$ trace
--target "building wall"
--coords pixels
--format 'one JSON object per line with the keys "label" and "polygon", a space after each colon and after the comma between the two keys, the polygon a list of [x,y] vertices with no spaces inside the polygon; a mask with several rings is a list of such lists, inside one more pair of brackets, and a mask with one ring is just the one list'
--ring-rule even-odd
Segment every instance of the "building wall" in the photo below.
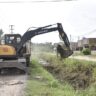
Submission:
{"label": "building wall", "polygon": [[76,50],[77,48],[77,42],[70,42],[70,46],[72,50]]}
{"label": "building wall", "polygon": [[83,39],[78,41],[78,48],[88,48],[88,47],[92,49],[92,50],[96,50],[96,38],[83,38]]}
{"label": "building wall", "polygon": [[78,40],[77,44],[79,48],[80,47],[83,47],[83,41],[82,40]]}
{"label": "building wall", "polygon": [[96,38],[89,38],[89,45],[91,46],[96,45]]}

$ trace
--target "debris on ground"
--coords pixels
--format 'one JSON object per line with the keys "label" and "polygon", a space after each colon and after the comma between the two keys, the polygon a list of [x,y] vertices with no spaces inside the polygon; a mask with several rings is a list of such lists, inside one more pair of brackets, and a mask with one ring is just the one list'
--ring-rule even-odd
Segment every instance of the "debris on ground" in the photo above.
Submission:
{"label": "debris on ground", "polygon": [[43,80],[43,77],[41,76],[35,76],[34,79],[41,80]]}

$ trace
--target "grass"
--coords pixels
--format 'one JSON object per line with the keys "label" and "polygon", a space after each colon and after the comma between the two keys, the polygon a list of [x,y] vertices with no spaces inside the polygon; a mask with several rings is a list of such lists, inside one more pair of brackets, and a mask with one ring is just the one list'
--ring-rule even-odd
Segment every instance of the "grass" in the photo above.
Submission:
{"label": "grass", "polygon": [[74,56],[79,56],[77,55],[81,56],[84,54],[80,51],[74,51],[73,57]]}
{"label": "grass", "polygon": [[[78,90],[80,89],[74,90],[74,89],[71,84],[65,81],[62,83],[57,79],[56,78],[56,77],[46,70],[38,63],[38,59],[34,59],[33,61],[32,59],[32,63],[30,67],[30,74],[29,79],[27,83],[26,94],[26,96],[96,96],[96,82],[94,81],[90,86],[85,89]],[[49,54],[44,54],[40,55],[41,58],[41,55],[43,59],[47,61],[51,64],[55,66],[55,67],[57,71],[59,67],[62,70],[65,66],[68,73],[68,69],[71,73],[72,71],[72,70],[77,68],[79,66],[77,65],[82,65],[81,67],[82,69],[87,68],[89,68],[95,65],[95,63],[93,62],[86,61],[82,60],[84,61],[70,59],[66,59],[62,61],[59,60],[55,55],[48,53]],[[94,66],[92,75],[95,81],[96,78],[96,69]],[[38,77],[40,78],[37,78]]]}
{"label": "grass", "polygon": [[[59,82],[57,82],[59,81],[55,79],[52,75],[53,74],[51,74],[42,67],[37,61],[33,60],[31,66],[31,68],[30,73],[31,73],[29,78],[26,90],[26,96],[70,96],[74,95],[74,91],[75,92],[73,88],[67,83],[65,83],[63,87]],[[36,76],[40,76],[42,78],[38,78],[37,80]]]}
{"label": "grass", "polygon": [[[56,87],[57,88],[51,87],[50,86],[45,84],[44,82],[30,81],[28,87],[29,85],[29,89],[27,89],[27,96],[74,96],[74,90],[71,89],[70,86],[66,85],[65,86],[64,88]],[[30,90],[30,88],[31,88],[31,89]]]}
{"label": "grass", "polygon": [[77,67],[81,67],[82,69],[87,68],[93,68],[93,73],[95,74],[94,77],[96,74],[96,69],[95,71],[96,67],[96,62],[83,60],[78,60],[73,58],[69,58],[61,60],[60,59],[59,57],[58,59],[56,55],[52,55],[52,52],[51,54],[49,53],[45,53],[39,56],[41,57],[38,58],[41,58],[50,63],[51,65],[57,67],[55,66],[60,67],[61,67],[61,69],[65,68],[66,67],[69,69],[67,70],[71,70],[75,68],[76,70]]}
{"label": "grass", "polygon": [[[69,81],[66,83],[70,83],[72,84],[72,78],[74,77],[73,81],[75,81],[73,84],[74,86],[74,83],[79,84],[80,84],[80,82],[84,80],[85,82],[86,80],[86,82],[85,86],[88,82],[88,86],[87,87],[83,86],[85,87],[83,91],[81,91],[78,96],[80,95],[81,96],[82,96],[83,93],[83,96],[88,96],[86,95],[91,96],[96,96],[92,94],[96,94],[95,92],[96,90],[96,62],[81,60],[70,59],[70,58],[62,60],[62,61],[55,56],[56,55],[50,55],[52,54],[48,53],[46,54],[41,55],[43,59],[49,62],[50,62],[50,64],[54,67],[53,74],[54,72],[57,78],[58,76],[60,80],[61,79],[64,81]],[[71,80],[71,81],[69,80],[70,78]],[[85,74],[88,73],[87,75]],[[78,91],[80,92],[80,90]]]}

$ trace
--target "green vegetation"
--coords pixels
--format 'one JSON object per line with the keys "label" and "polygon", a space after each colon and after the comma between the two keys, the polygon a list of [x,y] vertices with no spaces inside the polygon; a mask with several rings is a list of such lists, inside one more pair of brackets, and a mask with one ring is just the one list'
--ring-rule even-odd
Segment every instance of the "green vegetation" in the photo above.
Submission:
{"label": "green vegetation", "polygon": [[64,83],[64,86],[61,85],[58,81],[59,80],[57,80],[47,71],[35,60],[33,60],[31,65],[30,68],[31,66],[30,73],[31,73],[29,78],[28,83],[26,90],[26,96],[74,96],[75,93],[73,92],[75,92],[73,88],[67,83]]}
{"label": "green vegetation", "polygon": [[[43,53],[45,54],[40,54],[40,57],[38,58],[41,58],[45,60],[50,63],[50,68],[46,70],[38,63],[38,59],[36,59],[32,60],[32,63],[30,67],[30,74],[29,78],[26,92],[26,96],[96,96],[96,66],[94,62],[90,62],[71,59],[67,59],[60,61],[56,56],[51,53],[46,53],[48,54]],[[52,70],[49,69],[51,68]]]}
{"label": "green vegetation", "polygon": [[83,54],[86,55],[91,55],[91,50],[88,48],[84,48],[82,51]]}
{"label": "green vegetation", "polygon": [[[52,70],[50,71],[50,69],[48,69],[59,81],[59,82],[63,83],[66,82],[72,86],[75,90],[84,90],[79,92],[82,92],[79,94],[84,94],[82,95],[85,96],[95,96],[93,95],[88,95],[91,94],[95,94],[95,91],[93,92],[90,91],[96,90],[96,86],[92,86],[96,84],[96,66],[95,62],[82,60],[81,62],[81,60],[69,59],[70,58],[66,59],[62,60],[62,61],[59,59],[54,55],[47,53],[48,54],[43,54],[41,55],[43,59],[47,61],[48,62],[50,62],[50,66]],[[88,90],[88,94],[87,92]],[[81,95],[79,95],[81,96],[83,96]],[[92,93],[89,93],[90,92]]]}
{"label": "green vegetation", "polygon": [[84,54],[80,51],[74,51],[74,54],[71,56],[79,56],[77,55],[81,56]]}

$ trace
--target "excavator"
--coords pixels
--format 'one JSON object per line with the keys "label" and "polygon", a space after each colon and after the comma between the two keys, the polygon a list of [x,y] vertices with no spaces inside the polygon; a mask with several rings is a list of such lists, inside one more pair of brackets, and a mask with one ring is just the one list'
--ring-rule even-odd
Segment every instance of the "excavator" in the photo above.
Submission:
{"label": "excavator", "polygon": [[67,50],[63,50],[65,51],[64,52],[66,51],[67,54],[64,54],[64,58],[66,58],[73,54],[73,52],[70,47],[70,43],[66,34],[63,29],[63,27],[61,23],[56,23],[56,24],[44,26],[42,27],[36,27],[34,30],[30,29],[25,32],[23,36],[22,36],[19,34],[5,34],[3,39],[3,43],[1,44],[0,45],[0,72],[3,69],[10,69],[10,70],[14,68],[16,68],[25,72],[29,71],[28,70],[29,65],[30,67],[30,62],[31,50],[32,52],[31,47],[31,38],[32,38],[37,35],[43,34],[51,32],[58,31],[60,36],[62,39]]}

